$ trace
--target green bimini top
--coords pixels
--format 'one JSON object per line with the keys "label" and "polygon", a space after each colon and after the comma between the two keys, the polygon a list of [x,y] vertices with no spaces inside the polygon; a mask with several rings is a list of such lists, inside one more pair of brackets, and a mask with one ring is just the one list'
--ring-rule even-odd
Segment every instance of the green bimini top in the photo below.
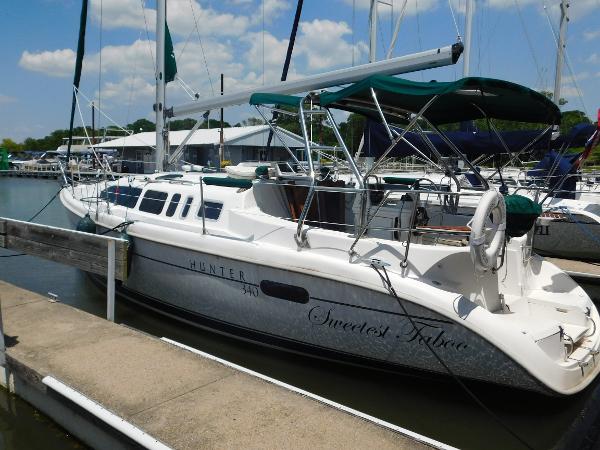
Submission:
{"label": "green bimini top", "polygon": [[283,105],[295,107],[298,107],[303,98],[295,96],[279,94],[263,93],[255,93],[251,96],[249,104],[254,105]]}
{"label": "green bimini top", "polygon": [[380,116],[371,95],[371,87],[375,91],[379,103],[388,121],[395,123],[407,123],[411,113],[418,113],[434,96],[439,95],[423,116],[435,125],[479,119],[486,117],[490,118],[534,123],[555,124],[560,123],[560,111],[556,105],[542,94],[521,85],[497,79],[470,77],[451,82],[416,82],[385,75],[374,75],[335,92],[322,92],[317,102],[322,106],[358,113],[380,121]]}

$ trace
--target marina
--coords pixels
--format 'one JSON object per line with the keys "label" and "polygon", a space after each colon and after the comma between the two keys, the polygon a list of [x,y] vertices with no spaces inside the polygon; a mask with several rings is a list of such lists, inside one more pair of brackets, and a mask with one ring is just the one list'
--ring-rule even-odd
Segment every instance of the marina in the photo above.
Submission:
{"label": "marina", "polygon": [[[411,0],[348,2],[320,11],[300,0],[257,0],[222,2],[163,0],[117,5],[111,0],[84,0],[59,7],[68,23],[80,23],[75,51],[73,35],[66,50],[22,51],[14,75],[35,72],[35,90],[51,77],[73,77],[73,82],[49,83],[70,89],[70,125],[39,138],[25,137],[49,124],[22,127],[7,116],[0,152],[0,444],[10,450],[44,448],[44,441],[66,448],[289,448],[590,449],[600,446],[600,105],[590,68],[599,58],[582,53],[599,34],[589,28],[594,6],[562,0],[513,6],[474,0],[423,5]],[[521,38],[513,30],[498,41],[496,24],[511,24],[511,16],[520,18]],[[21,100],[0,91],[0,103],[20,117]],[[494,59],[497,41],[513,47],[510,63]],[[537,21],[545,15],[553,40],[544,43]],[[435,24],[435,32],[422,33],[421,12]],[[66,122],[67,101],[60,101],[56,109]],[[576,75],[568,53],[576,53],[579,71]],[[541,47],[553,64],[535,56]],[[525,59],[522,73],[510,65]],[[361,35],[357,15],[369,31]]]}

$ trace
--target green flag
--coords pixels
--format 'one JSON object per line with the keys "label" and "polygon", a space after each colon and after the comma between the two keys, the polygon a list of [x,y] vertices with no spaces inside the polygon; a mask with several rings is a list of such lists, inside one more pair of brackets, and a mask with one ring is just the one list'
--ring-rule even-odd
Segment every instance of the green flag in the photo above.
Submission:
{"label": "green flag", "polygon": [[167,83],[174,80],[177,73],[177,69],[174,51],[171,37],[168,26],[165,22],[166,31],[165,34],[165,83]]}

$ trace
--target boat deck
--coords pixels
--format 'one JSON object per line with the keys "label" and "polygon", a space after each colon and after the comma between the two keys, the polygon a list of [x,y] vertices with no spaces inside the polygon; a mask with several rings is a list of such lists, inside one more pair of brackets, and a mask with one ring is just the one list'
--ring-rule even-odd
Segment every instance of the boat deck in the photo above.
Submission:
{"label": "boat deck", "polygon": [[363,448],[394,449],[449,448],[437,442],[320,399],[310,398],[310,394],[294,391],[273,380],[268,380],[132,329],[112,323],[77,309],[0,281],[0,296],[6,344],[6,385],[89,445],[107,448],[130,448],[131,443],[112,428],[108,432],[120,445],[97,439],[98,431],[89,432],[90,426],[102,422],[90,414],[62,396],[47,380],[52,377],[116,416],[118,420],[127,422],[167,447],[182,449],[213,448]]}

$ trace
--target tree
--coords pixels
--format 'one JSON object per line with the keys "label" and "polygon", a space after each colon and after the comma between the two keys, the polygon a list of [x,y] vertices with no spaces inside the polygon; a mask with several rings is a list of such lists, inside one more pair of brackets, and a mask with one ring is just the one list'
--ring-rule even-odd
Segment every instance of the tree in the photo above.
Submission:
{"label": "tree", "polygon": [[339,126],[341,135],[349,149],[350,153],[354,155],[359,147],[361,141],[366,120],[364,116],[352,113],[351,112],[346,122],[341,123]]}
{"label": "tree", "polygon": [[131,130],[135,133],[144,132],[151,132],[156,130],[155,124],[149,120],[145,119],[139,119],[128,125],[127,124],[126,128]]}
{"label": "tree", "polygon": [[[214,119],[209,119],[208,123],[207,125],[206,119],[199,128],[204,129],[208,128],[213,129],[220,128],[221,124],[220,120]],[[223,127],[226,128],[230,128],[231,126],[228,122],[224,121],[223,123]]]}
{"label": "tree", "polygon": [[190,130],[195,124],[196,122],[197,121],[191,118],[184,118],[186,119],[173,120],[169,122],[169,127],[171,131],[186,130]]}
{"label": "tree", "polygon": [[263,125],[264,123],[263,119],[255,117],[250,117],[248,118],[243,120],[235,125],[236,127],[243,126],[252,126]]}
{"label": "tree", "polygon": [[[538,92],[543,95],[549,99],[552,100],[554,95],[552,92],[544,90]],[[567,99],[561,98],[559,100],[559,106],[562,106],[568,103]]]}
{"label": "tree", "polygon": [[562,112],[561,117],[561,123],[560,128],[561,134],[568,134],[572,127],[578,124],[583,123],[591,123],[590,119],[586,116],[584,112],[577,110],[571,110]]}
{"label": "tree", "polygon": [[9,152],[17,152],[22,150],[22,146],[11,139],[9,138],[4,138],[0,144],[0,147],[6,148]]}

